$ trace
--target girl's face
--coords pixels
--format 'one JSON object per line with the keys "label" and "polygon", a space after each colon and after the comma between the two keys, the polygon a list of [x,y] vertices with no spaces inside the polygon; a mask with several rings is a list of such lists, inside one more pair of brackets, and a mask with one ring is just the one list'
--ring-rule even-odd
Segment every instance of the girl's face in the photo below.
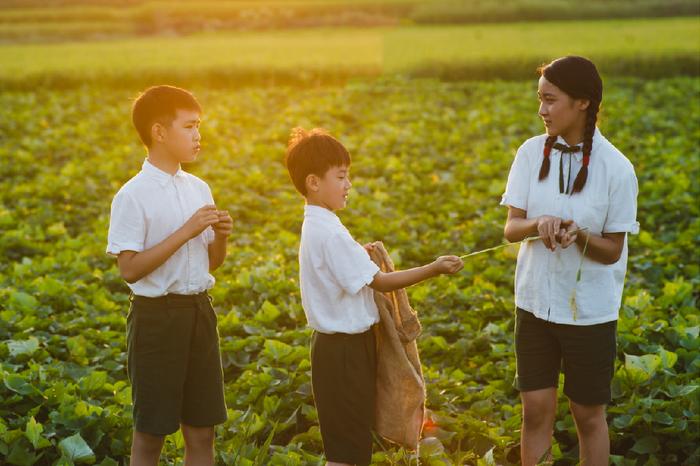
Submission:
{"label": "girl's face", "polygon": [[541,76],[538,83],[538,96],[540,104],[538,112],[544,123],[548,136],[564,136],[569,134],[579,126],[584,127],[586,110],[589,104],[589,100],[579,99],[574,99],[550,82],[543,76]]}

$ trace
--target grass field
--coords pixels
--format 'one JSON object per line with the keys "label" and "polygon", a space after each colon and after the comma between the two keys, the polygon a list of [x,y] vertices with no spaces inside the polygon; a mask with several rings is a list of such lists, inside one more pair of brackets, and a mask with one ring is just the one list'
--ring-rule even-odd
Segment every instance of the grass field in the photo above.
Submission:
{"label": "grass field", "polygon": [[[119,37],[153,35],[187,35],[193,32],[331,26],[359,27],[404,24],[430,24],[599,19],[604,18],[655,18],[675,16],[699,16],[700,6],[695,0],[590,0],[583,2],[572,0],[383,0],[379,1],[357,0],[217,0],[196,1],[188,0],[168,1],[134,0],[126,2],[111,0],[100,2],[80,0],[41,2],[35,0],[7,1],[0,3],[0,42],[28,42],[102,39]],[[95,23],[101,24],[99,30],[94,27]]]}
{"label": "grass field", "polygon": [[111,41],[8,45],[0,46],[0,83],[15,87],[29,87],[42,84],[70,86],[90,82],[137,86],[160,80],[180,82],[207,82],[218,85],[260,80],[288,82],[346,79],[350,77],[401,74],[459,79],[525,79],[533,76],[535,68],[552,57],[570,53],[586,55],[596,61],[604,74],[651,77],[700,74],[700,22],[695,18],[673,18],[660,20],[609,20],[578,22],[536,23],[351,29],[345,28],[199,34],[185,37],[136,38]]}

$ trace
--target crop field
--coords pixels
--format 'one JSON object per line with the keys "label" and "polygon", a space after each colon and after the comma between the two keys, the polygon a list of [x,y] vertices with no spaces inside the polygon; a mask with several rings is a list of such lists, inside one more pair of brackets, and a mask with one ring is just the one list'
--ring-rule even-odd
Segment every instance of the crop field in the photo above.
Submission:
{"label": "crop field", "polygon": [[[603,75],[605,90],[599,129],[634,165],[639,184],[638,211],[641,233],[629,237],[629,261],[618,327],[613,400],[607,411],[613,465],[694,465],[700,463],[700,129],[700,8],[696,0],[381,0],[154,1],[150,0],[5,0],[0,7],[0,463],[19,466],[128,465],[132,430],[131,391],[126,369],[126,320],[130,296],[113,258],[105,254],[111,200],[119,187],[139,170],[146,154],[131,124],[132,99],[148,85],[167,83],[189,88],[202,103],[202,150],[196,163],[183,167],[210,183],[218,209],[228,209],[234,220],[227,261],[214,274],[217,282],[211,293],[218,318],[229,420],[216,429],[217,465],[323,466],[325,460],[310,385],[309,335],[300,299],[297,256],[304,203],[289,180],[282,158],[292,127],[325,127],[351,151],[353,188],[341,219],[359,242],[383,241],[399,269],[419,265],[445,254],[462,254],[502,244],[506,209],[498,205],[516,149],[525,140],[544,131],[537,113],[536,67],[562,55],[575,54],[591,57]],[[515,372],[513,279],[518,246],[511,246],[467,259],[462,272],[408,288],[409,297],[424,326],[418,344],[427,386],[427,417],[418,454],[376,438],[372,464],[383,466],[518,465],[522,405],[512,383]],[[577,431],[560,388],[552,454],[556,466],[578,465]],[[183,436],[168,436],[160,462],[169,466],[184,465]]]}
{"label": "crop field", "polygon": [[[215,274],[217,283],[212,293],[219,320],[230,421],[217,429],[218,460],[223,464],[322,464],[320,436],[310,391],[308,336],[298,291],[297,249],[303,201],[292,189],[281,160],[291,126],[325,126],[345,142],[352,153],[354,186],[343,219],[359,241],[382,240],[400,267],[415,266],[443,253],[463,253],[501,243],[506,210],[498,204],[515,149],[526,138],[543,130],[536,114],[534,83],[459,83],[391,78],[318,88],[260,87],[226,89],[192,88],[204,106],[203,152],[190,170],[210,182],[218,207],[230,209],[235,223],[228,261]],[[3,91],[0,95],[0,342],[0,454],[10,464],[120,464],[127,455],[131,429],[130,389],[126,379],[125,323],[129,295],[112,259],[104,254],[110,200],[117,188],[139,169],[144,154],[129,123],[129,103],[135,92],[86,87],[70,90]],[[700,372],[700,321],[697,310],[700,224],[698,217],[700,85],[695,77],[656,80],[609,79],[600,129],[634,162],[640,186],[639,211],[642,233],[630,238],[630,259],[619,328],[613,404],[608,409],[614,464],[695,464],[698,459],[698,380]],[[427,382],[429,416],[420,453],[422,464],[516,464],[521,405],[511,384],[514,373],[512,282],[516,249],[471,258],[461,274],[408,289],[425,328],[418,342]],[[576,435],[562,395],[555,435],[556,464],[576,464]],[[409,453],[377,442],[373,464],[416,464]],[[163,456],[165,464],[182,464],[182,436],[169,436]]]}

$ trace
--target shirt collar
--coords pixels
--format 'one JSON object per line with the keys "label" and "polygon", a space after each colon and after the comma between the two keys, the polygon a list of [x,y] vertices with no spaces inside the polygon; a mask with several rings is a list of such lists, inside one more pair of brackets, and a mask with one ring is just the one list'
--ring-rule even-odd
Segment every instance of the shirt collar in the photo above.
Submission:
{"label": "shirt collar", "polygon": [[330,210],[319,206],[307,204],[304,207],[304,216],[310,218],[317,218],[323,221],[335,224],[342,224],[338,216]]}
{"label": "shirt collar", "polygon": [[[594,151],[600,142],[602,135],[597,127],[595,127],[592,143],[592,152]],[[573,156],[576,161],[581,162],[583,157],[582,151],[577,151],[579,152],[573,153]],[[560,136],[558,136],[556,142],[557,143],[563,144],[568,146],[567,142]],[[582,145],[582,142],[578,143]]]}
{"label": "shirt collar", "polygon": [[170,175],[170,174],[160,169],[148,161],[147,157],[142,164],[142,172],[150,177],[154,179],[158,182],[161,187],[165,185],[176,177],[180,178],[184,178],[186,174],[180,167],[174,175]]}

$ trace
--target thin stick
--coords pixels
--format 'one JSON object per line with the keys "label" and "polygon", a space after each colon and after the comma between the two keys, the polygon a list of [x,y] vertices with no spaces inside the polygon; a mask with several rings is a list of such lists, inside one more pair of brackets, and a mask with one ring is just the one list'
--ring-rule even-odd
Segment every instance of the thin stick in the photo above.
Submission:
{"label": "thin stick", "polygon": [[[540,239],[542,239],[542,236],[537,236],[533,237],[529,237],[517,242],[510,243],[504,244],[489,248],[477,251],[460,256],[460,259],[464,259],[473,256],[492,251],[504,248],[510,246],[523,243]],[[588,229],[587,227],[583,227],[569,233],[578,233],[584,231]]]}

